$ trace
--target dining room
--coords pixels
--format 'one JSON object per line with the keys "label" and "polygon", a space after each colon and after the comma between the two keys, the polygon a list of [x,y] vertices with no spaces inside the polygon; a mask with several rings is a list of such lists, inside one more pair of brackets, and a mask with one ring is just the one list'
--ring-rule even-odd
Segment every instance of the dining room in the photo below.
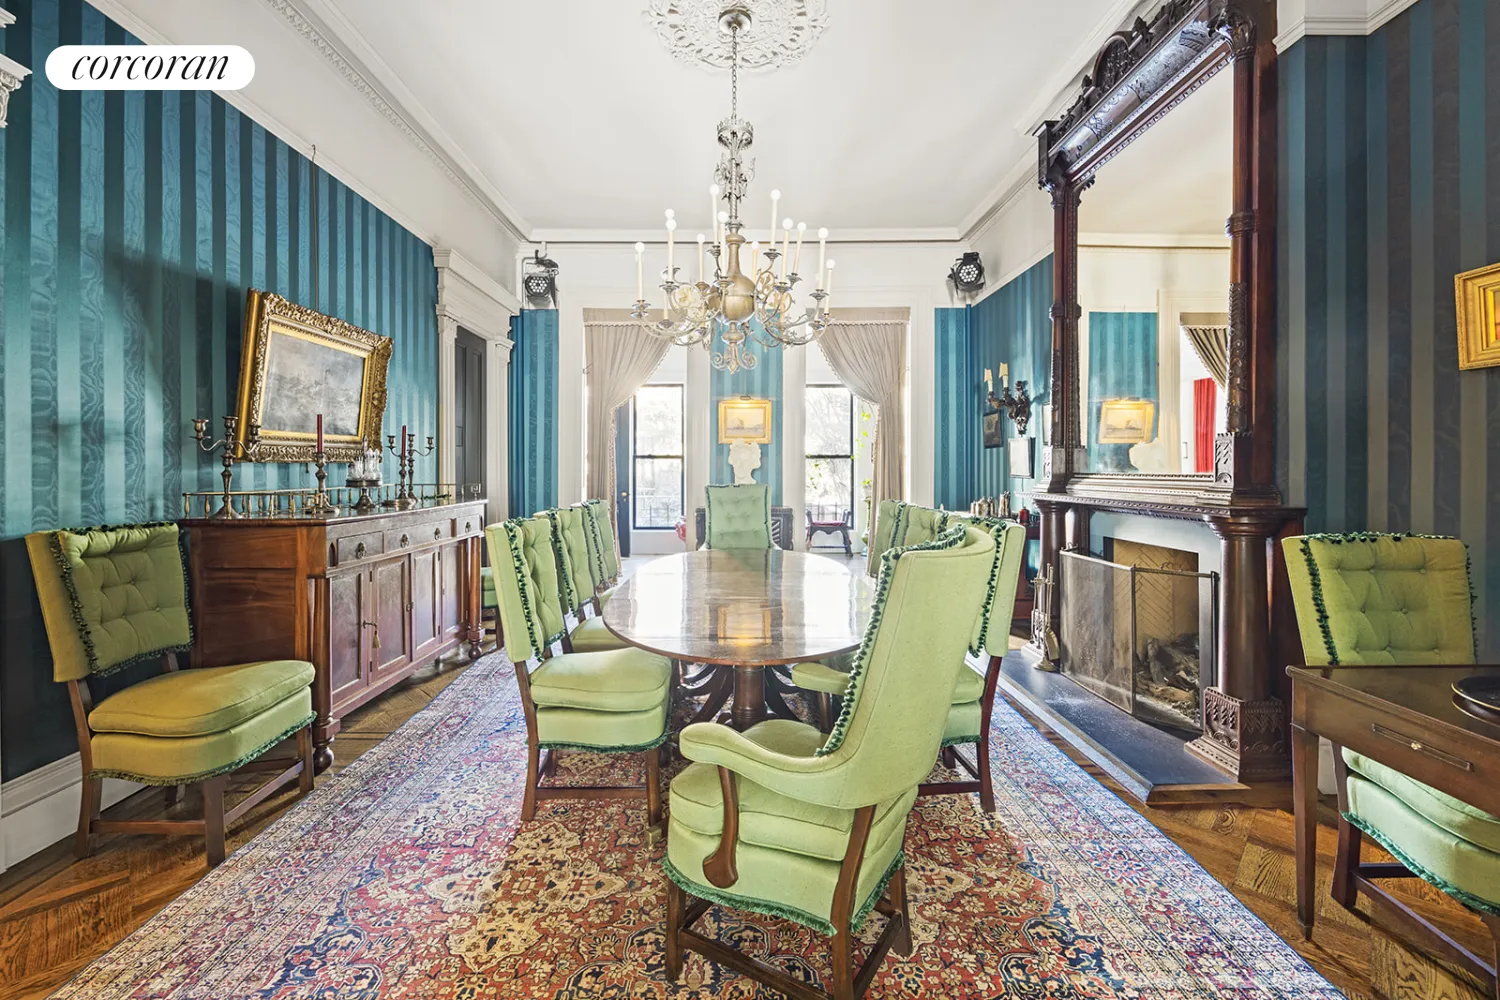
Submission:
{"label": "dining room", "polygon": [[1475,1000],[1500,997],[1500,409],[1500,5],[1482,0],[1072,0],[1060,5],[830,0],[638,0],[623,4],[496,4],[475,0],[0,0],[0,1000],[273,1000],[1059,998]]}

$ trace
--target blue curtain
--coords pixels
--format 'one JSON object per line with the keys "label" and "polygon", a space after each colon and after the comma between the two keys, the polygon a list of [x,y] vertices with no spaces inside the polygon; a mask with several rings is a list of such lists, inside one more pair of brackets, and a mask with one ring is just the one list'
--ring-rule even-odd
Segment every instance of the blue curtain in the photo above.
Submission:
{"label": "blue curtain", "polygon": [[974,499],[979,441],[979,423],[983,400],[982,364],[976,368],[973,358],[971,307],[935,309],[934,503],[951,510],[965,510]]}
{"label": "blue curtain", "polygon": [[557,505],[558,487],[559,331],[557,310],[524,310],[512,319],[511,332],[514,343],[510,367],[509,490],[509,512],[512,517],[525,516]]}
{"label": "blue curtain", "polygon": [[1153,414],[1152,435],[1156,434],[1159,419],[1157,313],[1091,312],[1089,318],[1088,396],[1089,404],[1088,446],[1093,471],[1130,471],[1133,467],[1128,459],[1129,444],[1099,444],[1098,433],[1102,401],[1121,398],[1139,398],[1157,403],[1157,411]]}

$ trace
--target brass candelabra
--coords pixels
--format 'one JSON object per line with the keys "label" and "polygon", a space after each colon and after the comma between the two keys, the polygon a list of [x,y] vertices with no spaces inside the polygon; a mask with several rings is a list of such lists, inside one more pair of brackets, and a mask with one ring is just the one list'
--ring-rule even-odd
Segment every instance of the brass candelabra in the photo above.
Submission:
{"label": "brass candelabra", "polygon": [[339,508],[330,498],[326,484],[327,473],[326,468],[327,461],[325,450],[319,449],[313,453],[313,462],[317,484],[314,493],[305,506],[305,511],[309,516],[324,517],[334,514]]}
{"label": "brass candelabra", "polygon": [[414,481],[414,461],[416,457],[424,457],[433,453],[436,444],[432,436],[426,437],[426,451],[417,451],[415,446],[416,434],[407,433],[404,440],[398,444],[396,434],[388,435],[387,447],[390,453],[398,457],[398,489],[396,497],[383,501],[382,506],[405,510],[416,506],[418,500],[411,488]]}
{"label": "brass candelabra", "polygon": [[221,450],[223,491],[221,507],[211,517],[215,519],[235,519],[243,516],[233,508],[232,492],[232,469],[235,462],[250,460],[259,446],[260,427],[258,423],[250,422],[245,442],[241,442],[237,436],[238,418],[228,414],[224,418],[224,438],[211,442],[207,440],[208,418],[193,418],[193,423],[196,441],[201,450],[209,454]]}

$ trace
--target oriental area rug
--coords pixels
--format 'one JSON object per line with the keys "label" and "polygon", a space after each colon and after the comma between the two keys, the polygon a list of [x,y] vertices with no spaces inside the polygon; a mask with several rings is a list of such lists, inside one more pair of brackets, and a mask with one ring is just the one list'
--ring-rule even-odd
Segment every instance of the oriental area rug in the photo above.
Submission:
{"label": "oriental area rug", "polygon": [[[336,775],[54,996],[80,1000],[265,998],[447,1000],[475,998],[654,998],[770,1000],[777,995],[690,952],[680,983],[664,976],[662,846],[647,844],[640,802],[548,800],[531,823],[518,822],[525,767],[525,729],[512,666],[498,653],[476,663],[400,730]],[[916,949],[909,960],[889,955],[866,996],[953,998],[1338,998],[1340,994],[1164,835],[1075,765],[1008,706],[997,704],[992,744],[998,813],[987,817],[971,795],[921,799],[907,824],[906,850]],[[805,979],[824,979],[827,940],[789,922],[713,908],[698,926]],[[556,780],[587,784],[630,778],[631,761],[572,753],[562,758]],[[884,922],[876,917],[863,932],[870,942]]]}

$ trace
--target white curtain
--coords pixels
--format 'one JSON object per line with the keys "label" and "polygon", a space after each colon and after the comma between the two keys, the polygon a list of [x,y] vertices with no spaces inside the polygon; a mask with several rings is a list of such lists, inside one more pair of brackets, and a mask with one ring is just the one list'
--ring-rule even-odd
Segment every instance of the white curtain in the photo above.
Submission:
{"label": "white curtain", "polygon": [[584,309],[586,382],[588,390],[586,483],[587,497],[605,500],[613,521],[617,515],[616,453],[616,412],[652,375],[666,356],[671,343],[648,333],[630,319],[627,310]]}
{"label": "white curtain", "polygon": [[856,395],[876,408],[876,433],[873,454],[874,475],[871,510],[875,510],[883,499],[904,499],[904,402],[906,367],[906,345],[910,314],[907,308],[893,309],[849,309],[837,311],[835,320],[816,343],[841,381]]}

